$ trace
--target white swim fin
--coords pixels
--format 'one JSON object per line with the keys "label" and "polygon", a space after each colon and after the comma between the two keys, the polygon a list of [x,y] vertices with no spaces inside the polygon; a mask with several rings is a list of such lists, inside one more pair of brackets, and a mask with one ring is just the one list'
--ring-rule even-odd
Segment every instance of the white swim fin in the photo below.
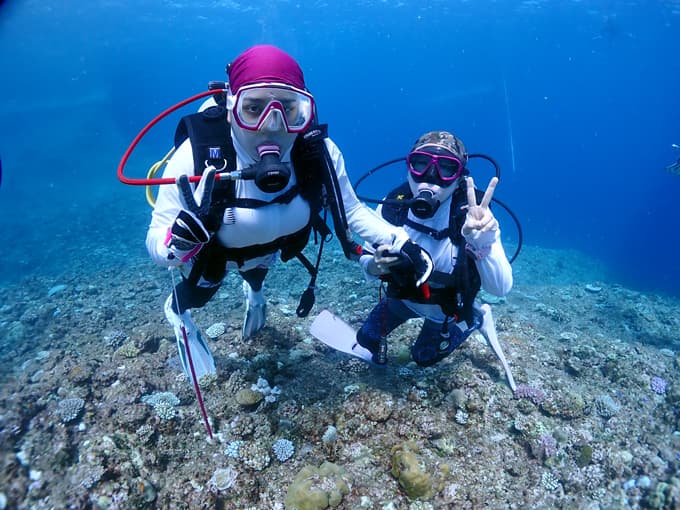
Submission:
{"label": "white swim fin", "polygon": [[310,333],[319,340],[330,347],[340,352],[346,353],[359,358],[372,364],[372,353],[357,343],[356,338],[356,331],[348,324],[338,317],[327,310],[322,310],[314,320],[310,327]]}
{"label": "white swim fin", "polygon": [[483,314],[483,322],[479,330],[496,355],[504,369],[508,383],[513,392],[516,390],[516,385],[509,366],[505,357],[501,346],[498,340],[494,321],[490,306],[488,304],[484,304],[478,307],[474,307]]}
{"label": "white swim fin", "polygon": [[247,339],[259,331],[265,326],[266,320],[266,303],[264,298],[264,294],[262,290],[255,292],[245,280],[242,285],[246,305],[246,309],[242,333],[242,338]]}
{"label": "white swim fin", "polygon": [[189,346],[192,363],[197,381],[200,381],[203,376],[217,373],[213,357],[209,348],[192,319],[190,311],[186,311],[180,315],[176,314],[172,308],[172,293],[165,302],[164,311],[167,319],[173,327],[177,342],[179,357],[185,373],[190,381],[192,381],[192,375],[186,350],[184,335],[182,331],[182,326],[184,328]]}

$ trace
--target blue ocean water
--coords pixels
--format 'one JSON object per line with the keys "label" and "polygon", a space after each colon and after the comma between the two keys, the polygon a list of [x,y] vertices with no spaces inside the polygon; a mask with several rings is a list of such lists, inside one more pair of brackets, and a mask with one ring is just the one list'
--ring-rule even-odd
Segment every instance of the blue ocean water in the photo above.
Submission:
{"label": "blue ocean water", "polygon": [[[404,155],[418,134],[436,128],[458,133],[470,151],[493,155],[503,167],[497,196],[512,207],[522,223],[526,244],[577,249],[605,262],[617,283],[680,295],[680,265],[677,261],[680,216],[677,205],[680,177],[663,170],[680,155],[670,144],[680,143],[680,1],[429,1],[213,1],[209,2],[117,1],[44,3],[32,0],[0,3],[0,154],[3,172],[0,194],[0,229],[4,242],[2,281],[32,274],[68,271],[73,266],[108,264],[105,255],[123,265],[127,256],[144,256],[143,242],[149,213],[141,189],[126,187],[116,180],[116,165],[130,141],[149,120],[169,106],[206,88],[208,80],[224,79],[224,65],[252,43],[276,44],[297,58],[305,71],[307,84],[317,99],[321,121],[330,123],[330,134],[343,150],[353,180],[381,162]],[[170,148],[176,116],[154,129],[130,160],[127,172],[139,177]],[[404,169],[396,166],[367,181],[359,191],[377,197],[388,191],[390,178],[400,178]],[[492,176],[488,166],[471,164],[480,187]],[[510,218],[502,217],[503,233],[508,242],[517,241]]]}

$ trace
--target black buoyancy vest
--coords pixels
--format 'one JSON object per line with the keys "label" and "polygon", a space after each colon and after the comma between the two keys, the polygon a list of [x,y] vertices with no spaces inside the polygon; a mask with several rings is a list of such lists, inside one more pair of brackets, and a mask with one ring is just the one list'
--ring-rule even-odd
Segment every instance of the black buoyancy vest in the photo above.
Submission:
{"label": "black buoyancy vest", "polygon": [[[195,264],[197,272],[194,278],[201,276],[210,281],[220,281],[224,276],[226,261],[234,261],[240,266],[247,260],[281,250],[281,259],[285,262],[296,256],[300,258],[313,229],[323,238],[327,238],[331,233],[320,213],[325,206],[332,212],[336,234],[347,256],[356,247],[347,228],[341,196],[334,193],[339,191],[334,167],[324,141],[327,136],[327,125],[313,125],[307,132],[298,135],[291,151],[292,166],[296,177],[296,185],[269,202],[251,199],[237,199],[234,180],[219,181],[215,183],[209,216],[206,222],[206,228],[214,233],[222,223],[226,209],[232,207],[257,208],[273,203],[288,203],[299,194],[310,205],[310,220],[307,225],[297,232],[279,238],[269,243],[241,248],[226,248],[219,244],[215,237],[199,252]],[[182,118],[176,130],[174,142],[177,149],[188,137],[191,141],[195,175],[201,175],[208,165],[214,165],[219,171],[236,171],[236,154],[231,137],[231,131],[224,106],[218,105]],[[303,262],[309,271],[309,266]]]}
{"label": "black buoyancy vest", "polygon": [[[407,225],[438,240],[448,237],[458,250],[458,254],[452,273],[434,272],[428,281],[443,286],[439,288],[432,288],[430,298],[424,298],[422,292],[414,287],[406,288],[398,286],[395,282],[389,282],[388,292],[391,296],[416,302],[438,304],[446,315],[472,324],[474,300],[481,287],[481,279],[475,263],[475,257],[466,250],[466,243],[461,231],[465,221],[467,200],[466,190],[459,186],[454,192],[451,198],[448,227],[441,231],[436,231],[420,223],[408,219],[408,207],[392,203],[382,205],[382,216],[389,222],[397,226]],[[407,181],[390,192],[386,198],[394,200],[409,200],[414,198]],[[481,200],[483,194],[477,190],[477,199]]]}

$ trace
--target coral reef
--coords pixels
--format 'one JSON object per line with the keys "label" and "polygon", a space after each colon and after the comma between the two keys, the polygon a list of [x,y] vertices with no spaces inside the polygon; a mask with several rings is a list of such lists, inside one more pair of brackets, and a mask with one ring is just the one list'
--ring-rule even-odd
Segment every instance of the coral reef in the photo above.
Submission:
{"label": "coral reef", "polygon": [[290,440],[286,439],[279,439],[272,444],[272,449],[275,455],[276,459],[280,462],[284,462],[290,459],[294,455],[295,451],[294,444]]}
{"label": "coral reef", "polygon": [[392,449],[391,472],[410,499],[428,498],[432,496],[433,492],[433,481],[429,470],[418,454],[420,450],[413,442],[406,442],[396,446]]}
{"label": "coral reef", "polygon": [[68,423],[76,419],[80,414],[84,407],[84,400],[81,398],[75,397],[77,398],[69,398],[59,401],[56,413],[60,418],[63,423]]}
{"label": "coral reef", "polygon": [[[268,302],[267,327],[245,343],[240,333],[244,310],[239,276],[230,274],[214,299],[192,316],[201,328],[222,324],[225,329],[211,342],[218,373],[201,388],[214,438],[208,440],[193,389],[179,365],[173,332],[163,319],[162,304],[172,285],[142,257],[124,267],[104,265],[54,277],[30,277],[18,284],[1,288],[0,324],[4,325],[2,368],[0,375],[0,501],[7,508],[222,508],[226,509],[341,508],[676,508],[680,503],[680,337],[680,303],[677,299],[640,292],[609,282],[589,260],[576,254],[526,247],[515,265],[516,286],[503,302],[493,304],[499,337],[519,386],[513,395],[495,358],[480,335],[475,334],[453,354],[433,367],[421,368],[410,361],[409,346],[419,331],[419,321],[409,321],[390,335],[387,367],[379,371],[356,359],[330,350],[307,333],[312,317],[300,320],[294,313],[306,276],[290,264],[273,268],[264,287]],[[378,298],[378,286],[364,282],[358,270],[333,246],[324,254],[315,311],[328,307],[357,329]]]}
{"label": "coral reef", "polygon": [[288,488],[285,503],[287,510],[323,510],[329,507],[337,507],[341,502],[343,498],[350,490],[350,483],[346,471],[338,465],[329,462],[325,462],[318,467],[314,466],[304,466],[298,473]]}

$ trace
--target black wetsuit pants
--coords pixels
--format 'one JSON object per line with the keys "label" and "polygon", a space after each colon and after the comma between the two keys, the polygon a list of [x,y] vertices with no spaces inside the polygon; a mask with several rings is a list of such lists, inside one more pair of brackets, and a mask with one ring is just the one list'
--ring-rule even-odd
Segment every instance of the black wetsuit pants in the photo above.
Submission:
{"label": "black wetsuit pants", "polygon": [[[447,331],[443,331],[443,325],[426,319],[416,340],[411,347],[411,354],[414,361],[421,366],[431,366],[447,356],[463,343],[469,336],[473,332],[481,326],[481,316],[475,314],[474,323],[470,328],[464,331],[459,328],[453,320],[447,324]],[[397,327],[409,319],[420,317],[398,299],[387,297],[381,300],[373,309],[357,334],[357,342],[362,346],[373,353],[373,361],[377,363],[377,355],[381,337],[386,336]]]}
{"label": "black wetsuit pants", "polygon": [[[173,293],[172,310],[180,314],[188,309],[204,307],[217,292],[220,288],[223,280],[216,281],[204,280],[208,285],[199,285],[198,282],[192,284],[191,274],[189,278],[183,278],[181,282],[177,284]],[[264,280],[268,272],[268,268],[256,268],[254,269],[240,272],[241,277],[247,282],[254,291],[260,291]]]}

